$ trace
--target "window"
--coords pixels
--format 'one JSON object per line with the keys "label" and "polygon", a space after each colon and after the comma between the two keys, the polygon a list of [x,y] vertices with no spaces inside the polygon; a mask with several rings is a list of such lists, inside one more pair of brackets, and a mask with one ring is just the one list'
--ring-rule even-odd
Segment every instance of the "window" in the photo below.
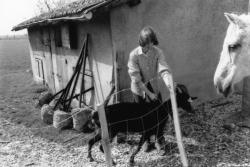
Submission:
{"label": "window", "polygon": [[50,35],[49,32],[50,34],[49,29],[48,27],[44,27],[43,30],[43,44],[46,46],[50,46]]}
{"label": "window", "polygon": [[36,71],[37,69],[36,77],[40,78],[39,79],[44,81],[44,72],[43,63],[42,59],[36,58],[35,57]]}
{"label": "window", "polygon": [[55,45],[58,47],[62,47],[62,40],[61,31],[61,27],[60,26],[56,26],[54,29],[55,41]]}
{"label": "window", "polygon": [[72,22],[72,23],[69,24],[69,33],[70,47],[72,49],[77,49],[77,43],[78,39],[77,36],[78,38],[77,33],[77,24]]}
{"label": "window", "polygon": [[41,45],[44,45],[44,33],[42,28],[40,28],[39,31],[39,41]]}
{"label": "window", "polygon": [[73,22],[68,22],[67,24],[61,25],[59,27],[59,25],[54,28],[55,38],[55,45],[58,47],[62,47],[72,49],[77,49],[78,40],[77,29],[77,24]]}

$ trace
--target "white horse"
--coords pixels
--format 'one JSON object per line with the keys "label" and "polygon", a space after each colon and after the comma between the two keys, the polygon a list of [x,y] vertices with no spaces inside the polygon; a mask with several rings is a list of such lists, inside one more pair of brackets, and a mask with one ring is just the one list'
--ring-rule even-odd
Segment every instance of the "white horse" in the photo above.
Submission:
{"label": "white horse", "polygon": [[224,42],[223,47],[218,65],[214,77],[214,84],[218,92],[222,94],[226,97],[231,94],[235,92],[241,92],[243,84],[243,79],[250,76],[250,16],[244,14],[240,15],[232,14],[225,13],[225,17],[228,19],[229,25]]}

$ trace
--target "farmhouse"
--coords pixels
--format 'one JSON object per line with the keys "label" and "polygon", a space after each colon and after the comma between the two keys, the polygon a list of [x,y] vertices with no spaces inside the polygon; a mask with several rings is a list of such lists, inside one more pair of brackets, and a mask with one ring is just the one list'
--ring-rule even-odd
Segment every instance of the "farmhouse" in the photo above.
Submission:
{"label": "farmhouse", "polygon": [[[86,103],[100,103],[105,99],[111,88],[111,81],[116,87],[116,91],[123,91],[116,96],[119,101],[128,101],[130,98],[130,80],[127,73],[127,63],[130,51],[138,45],[137,39],[139,31],[146,25],[152,26],[156,30],[159,40],[160,46],[165,53],[166,59],[173,71],[174,80],[187,85],[191,92],[195,95],[203,99],[215,97],[215,93],[213,83],[213,76],[214,70],[217,64],[226,28],[228,23],[224,17],[224,12],[247,12],[248,4],[248,0],[150,0],[80,0],[49,13],[45,13],[21,23],[12,29],[16,31],[27,28],[30,44],[30,53],[34,80],[48,84],[55,93],[64,88],[72,75],[85,38],[88,33],[90,37],[88,47],[89,51],[85,73],[85,88],[94,87],[94,90],[86,94]],[[163,94],[167,95],[165,86],[162,83]]]}

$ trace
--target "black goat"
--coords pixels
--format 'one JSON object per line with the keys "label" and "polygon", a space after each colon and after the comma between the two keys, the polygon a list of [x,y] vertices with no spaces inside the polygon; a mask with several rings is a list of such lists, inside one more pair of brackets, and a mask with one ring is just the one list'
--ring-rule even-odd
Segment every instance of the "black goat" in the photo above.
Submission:
{"label": "black goat", "polygon": [[[119,133],[139,133],[142,135],[139,142],[138,146],[135,152],[133,152],[130,158],[130,163],[133,164],[135,155],[139,152],[144,142],[147,140],[149,141],[151,136],[155,134],[158,144],[162,147],[165,141],[163,135],[165,126],[168,119],[168,113],[172,116],[172,112],[171,101],[169,100],[162,104],[158,101],[150,103],[141,104],[135,103],[120,103],[111,105],[106,107],[105,109],[108,126],[109,133],[111,141]],[[188,93],[187,88],[183,85],[178,84],[176,87],[176,94],[177,104],[178,108],[181,108],[188,112],[193,113],[193,109],[191,105],[191,100],[196,98],[191,97]],[[88,157],[90,161],[94,161],[91,152],[92,146],[97,142],[101,140],[101,130],[93,138],[89,140],[88,145]],[[100,124],[99,119],[98,112],[94,112],[92,118],[93,122],[100,128]],[[103,152],[102,146],[100,146],[100,150]]]}

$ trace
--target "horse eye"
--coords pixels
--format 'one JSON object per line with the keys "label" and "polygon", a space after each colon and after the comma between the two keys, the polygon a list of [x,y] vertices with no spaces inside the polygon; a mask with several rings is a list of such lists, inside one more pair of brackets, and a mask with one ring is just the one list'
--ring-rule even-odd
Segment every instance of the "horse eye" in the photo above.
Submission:
{"label": "horse eye", "polygon": [[236,44],[232,44],[228,46],[229,52],[232,52],[240,48],[241,46],[242,45],[238,43]]}

